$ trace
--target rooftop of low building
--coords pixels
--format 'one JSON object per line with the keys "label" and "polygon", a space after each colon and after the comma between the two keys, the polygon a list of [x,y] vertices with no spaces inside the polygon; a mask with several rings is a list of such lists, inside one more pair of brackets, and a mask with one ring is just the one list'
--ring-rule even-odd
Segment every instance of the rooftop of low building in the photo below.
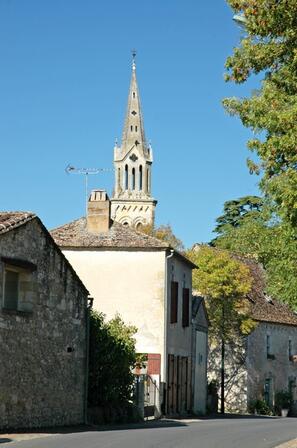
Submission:
{"label": "rooftop of low building", "polygon": [[0,236],[6,233],[14,230],[26,224],[31,221],[36,220],[39,224],[45,233],[46,237],[50,239],[63,258],[70,269],[86,293],[88,293],[88,291],[77,274],[74,270],[72,266],[63,254],[61,250],[52,237],[40,219],[37,215],[31,212],[25,211],[0,211]]}
{"label": "rooftop of low building", "polygon": [[[109,228],[107,232],[96,233],[88,231],[87,221],[85,216],[76,220],[56,228],[51,231],[52,236],[61,249],[107,249],[148,250],[172,250],[173,248],[166,242],[144,233],[128,226],[125,226],[115,221],[111,220]],[[190,264],[192,268],[196,267],[193,263],[180,253],[174,249],[175,255],[187,263]]]}
{"label": "rooftop of low building", "polygon": [[35,218],[36,216],[34,213],[26,211],[1,211],[0,214],[0,234],[3,233],[7,232],[26,223],[27,222]]}

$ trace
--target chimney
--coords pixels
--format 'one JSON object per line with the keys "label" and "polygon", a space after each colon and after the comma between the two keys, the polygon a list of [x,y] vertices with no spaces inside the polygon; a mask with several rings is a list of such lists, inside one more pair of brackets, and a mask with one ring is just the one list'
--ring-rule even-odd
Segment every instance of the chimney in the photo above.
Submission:
{"label": "chimney", "polygon": [[96,234],[108,232],[110,225],[110,201],[106,191],[102,190],[92,190],[89,199],[88,204],[87,225],[88,231]]}

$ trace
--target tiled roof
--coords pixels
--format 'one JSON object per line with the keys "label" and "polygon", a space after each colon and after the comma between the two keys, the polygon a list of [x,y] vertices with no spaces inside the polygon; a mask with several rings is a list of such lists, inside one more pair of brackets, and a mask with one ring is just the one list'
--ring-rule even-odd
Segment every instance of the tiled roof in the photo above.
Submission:
{"label": "tiled roof", "polygon": [[251,292],[247,295],[252,305],[252,316],[255,320],[259,321],[292,325],[297,325],[297,315],[285,304],[276,299],[268,297],[265,293],[265,280],[264,271],[260,264],[253,260],[241,257],[239,258],[249,267],[253,280]]}
{"label": "tiled roof", "polygon": [[156,238],[137,231],[114,221],[112,222],[108,232],[95,234],[88,231],[85,217],[79,219],[52,230],[51,234],[57,244],[62,248],[84,248],[88,247],[92,248],[140,248],[165,249],[170,247],[167,243]]}
{"label": "tiled roof", "polygon": [[36,215],[30,212],[17,211],[15,212],[0,212],[0,234],[3,233],[7,232],[15,228],[20,226],[33,219],[37,216]]}

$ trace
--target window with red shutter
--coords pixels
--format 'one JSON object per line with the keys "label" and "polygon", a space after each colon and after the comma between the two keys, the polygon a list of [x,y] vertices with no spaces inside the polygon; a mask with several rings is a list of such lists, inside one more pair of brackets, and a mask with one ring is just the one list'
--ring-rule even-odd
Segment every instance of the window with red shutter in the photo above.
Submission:
{"label": "window with red shutter", "polygon": [[188,327],[189,325],[189,289],[187,288],[183,288],[183,297],[182,316],[182,326],[184,327]]}
{"label": "window with red shutter", "polygon": [[171,281],[171,296],[170,315],[170,323],[177,323],[178,313],[178,282]]}

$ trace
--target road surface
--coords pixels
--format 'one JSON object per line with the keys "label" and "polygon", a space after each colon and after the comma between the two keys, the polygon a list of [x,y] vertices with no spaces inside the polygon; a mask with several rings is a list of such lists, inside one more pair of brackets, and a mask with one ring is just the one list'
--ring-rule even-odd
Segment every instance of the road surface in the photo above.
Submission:
{"label": "road surface", "polygon": [[242,417],[240,418],[227,418],[172,421],[165,421],[132,427],[103,430],[83,430],[79,432],[70,431],[64,433],[51,435],[41,438],[37,438],[15,442],[7,435],[0,440],[1,448],[126,448],[271,448],[289,440],[297,438],[297,418],[280,418]]}

